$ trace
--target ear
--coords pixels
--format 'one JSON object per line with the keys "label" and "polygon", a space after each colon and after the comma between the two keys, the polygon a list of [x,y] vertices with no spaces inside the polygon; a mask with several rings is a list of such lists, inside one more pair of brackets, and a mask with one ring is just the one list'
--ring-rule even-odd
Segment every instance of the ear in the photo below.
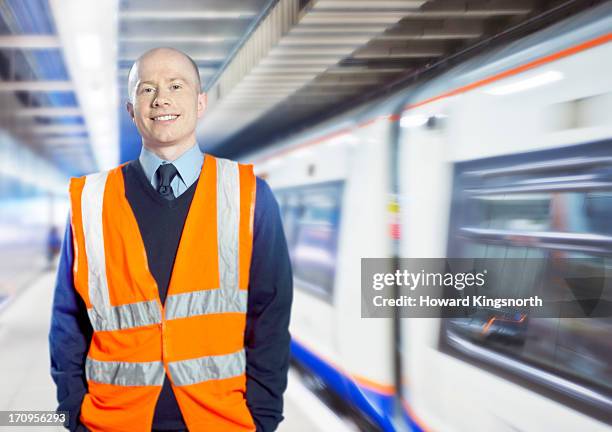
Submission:
{"label": "ear", "polygon": [[201,118],[202,117],[207,106],[207,94],[203,92],[204,93],[202,93],[198,95],[197,106],[197,118]]}
{"label": "ear", "polygon": [[130,115],[131,119],[135,122],[134,113],[134,109],[133,105],[129,100],[126,104],[126,108],[128,112]]}

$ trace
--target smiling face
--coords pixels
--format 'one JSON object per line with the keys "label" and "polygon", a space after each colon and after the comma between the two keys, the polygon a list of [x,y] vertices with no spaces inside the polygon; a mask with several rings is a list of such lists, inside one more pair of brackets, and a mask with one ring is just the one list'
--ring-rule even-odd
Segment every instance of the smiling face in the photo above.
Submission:
{"label": "smiling face", "polygon": [[152,150],[171,147],[178,149],[187,149],[196,142],[196,122],[203,114],[206,104],[206,94],[200,93],[198,77],[190,60],[181,52],[166,48],[161,48],[145,53],[133,66],[129,78],[130,100],[127,104],[127,108],[141,135],[144,146]]}

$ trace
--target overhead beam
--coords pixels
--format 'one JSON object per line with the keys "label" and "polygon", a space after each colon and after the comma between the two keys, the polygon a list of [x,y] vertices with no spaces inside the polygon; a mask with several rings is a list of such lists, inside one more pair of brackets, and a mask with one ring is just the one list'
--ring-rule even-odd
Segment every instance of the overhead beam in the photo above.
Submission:
{"label": "overhead beam", "polygon": [[467,39],[480,37],[484,33],[484,29],[476,30],[462,30],[440,29],[442,30],[431,31],[415,30],[401,31],[382,34],[373,39],[376,41],[397,41],[420,40],[440,40],[463,39]]}
{"label": "overhead beam", "polygon": [[339,74],[337,75],[346,74],[390,74],[404,72],[406,71],[406,68],[400,67],[385,67],[373,68],[365,66],[359,65],[347,65],[343,66],[336,66],[327,70],[325,74]]}
{"label": "overhead beam", "polygon": [[76,107],[39,107],[35,108],[24,108],[12,110],[0,110],[0,117],[75,117],[79,117],[83,115],[81,109]]}
{"label": "overhead beam", "polygon": [[380,83],[380,80],[374,79],[348,79],[344,80],[320,80],[312,81],[304,85],[311,87],[349,87],[353,86],[355,87],[369,85],[374,85]]}
{"label": "overhead beam", "polygon": [[352,58],[359,59],[382,59],[405,58],[423,58],[440,57],[445,53],[443,48],[436,49],[434,48],[416,48],[392,47],[385,49],[375,47],[371,48],[366,48],[353,53]]}
{"label": "overhead beam", "polygon": [[55,134],[68,134],[87,133],[88,131],[85,125],[59,124],[53,124],[51,125],[40,125],[28,126],[27,132],[38,135]]}
{"label": "overhead beam", "polygon": [[60,48],[61,44],[59,39],[57,36],[47,35],[2,35],[0,38],[0,49],[51,49]]}
{"label": "overhead beam", "polygon": [[286,37],[279,43],[278,47],[292,47],[311,46],[329,46],[327,45],[336,46],[346,45],[349,47],[354,47],[356,45],[361,45],[369,41],[373,37],[369,33],[353,35],[321,34],[295,33]]}
{"label": "overhead beam", "polygon": [[8,81],[0,82],[0,92],[30,91],[53,92],[57,91],[60,92],[69,92],[74,91],[74,87],[71,81],[52,80],[50,81]]}
{"label": "overhead beam", "polygon": [[466,2],[451,2],[445,1],[425,3],[422,8],[399,11],[392,11],[378,10],[374,12],[370,10],[319,10],[315,9],[304,17],[300,23],[305,24],[389,24],[405,18],[442,18],[459,17],[463,18],[474,17],[485,17],[509,15],[517,15],[529,13],[532,9],[532,2],[518,0],[516,1],[496,1],[479,4],[470,4]]}
{"label": "overhead beam", "polygon": [[355,9],[382,10],[386,9],[399,10],[411,10],[416,9],[426,3],[426,0],[378,0],[374,1],[370,0],[320,0],[315,4],[314,9]]}
{"label": "overhead beam", "polygon": [[244,78],[242,83],[246,84],[266,82],[276,83],[293,82],[303,82],[310,79],[314,78],[318,75],[317,73],[301,74],[294,74],[256,75],[250,75]]}
{"label": "overhead beam", "polygon": [[[198,68],[200,76],[203,77],[214,74],[217,70],[217,68],[211,67],[202,67]],[[127,79],[129,71],[129,68],[120,68],[117,73],[118,77]]]}
{"label": "overhead beam", "polygon": [[52,147],[74,146],[77,148],[81,148],[84,150],[86,149],[82,147],[91,143],[88,137],[80,137],[68,136],[66,137],[55,137],[43,138],[39,140],[42,145]]}
{"label": "overhead beam", "polygon": [[254,67],[250,75],[260,75],[273,76],[276,74],[290,74],[294,73],[299,74],[306,72],[316,73],[320,73],[325,71],[327,67],[326,65],[318,65],[306,66],[289,64],[287,65],[280,65],[270,64],[266,65],[260,63],[258,66]]}
{"label": "overhead beam", "polygon": [[449,20],[426,20],[420,21],[411,20],[400,22],[400,24],[377,36],[374,40],[419,40],[458,39],[479,37],[485,32],[483,20],[457,19],[451,19]]}
{"label": "overhead beam", "polygon": [[293,83],[281,85],[281,84],[275,86],[274,84],[270,83],[265,83],[256,86],[248,87],[238,87],[234,88],[228,97],[239,94],[264,94],[289,93],[296,90],[300,88],[305,84],[301,83]]}
{"label": "overhead beam", "polygon": [[253,19],[256,15],[257,11],[245,10],[232,11],[199,9],[197,10],[184,10],[168,9],[166,10],[130,10],[121,12],[118,17],[122,20],[208,20],[229,19],[227,20],[238,19]]}
{"label": "overhead beam", "polygon": [[[407,12],[379,12],[373,13],[370,11],[358,12],[352,11],[334,12],[323,11],[317,12],[315,11],[303,17],[300,24],[334,24],[338,26],[345,24],[363,24],[370,25],[374,24],[383,25],[387,25],[394,24],[405,16]],[[414,13],[420,13],[416,11]]]}
{"label": "overhead beam", "polygon": [[[284,44],[280,44],[271,50],[268,55],[273,57],[290,56],[338,56],[345,56],[349,54],[354,50],[355,44],[332,44],[325,46],[292,46]],[[359,46],[368,41],[366,39],[357,43]]]}
{"label": "overhead beam", "polygon": [[440,18],[453,17],[458,17],[462,18],[471,17],[477,17],[482,18],[494,16],[517,15],[529,13],[533,8],[534,4],[533,0],[491,0],[484,2],[460,2],[444,0],[425,3],[419,11],[407,15],[407,17],[428,18],[436,17]]}
{"label": "overhead beam", "polygon": [[317,66],[330,66],[335,64],[338,62],[338,58],[334,56],[327,57],[323,56],[314,56],[292,57],[287,56],[283,57],[273,57],[269,56],[260,61],[260,65],[269,66],[267,65],[286,66],[300,65]]}
{"label": "overhead beam", "polygon": [[216,43],[224,43],[235,42],[239,38],[232,36],[226,36],[222,35],[214,36],[206,36],[195,34],[191,35],[184,35],[180,36],[162,35],[123,36],[119,38],[119,43]]}
{"label": "overhead beam", "polygon": [[345,24],[341,25],[327,24],[329,25],[302,25],[295,27],[290,31],[290,35],[312,34],[316,35],[330,33],[346,35],[349,34],[360,34],[364,33],[371,34],[384,31],[388,26],[388,24],[378,24],[376,25],[360,23],[350,25]]}
{"label": "overhead beam", "polygon": [[[215,55],[192,55],[188,52],[186,53],[196,62],[221,62],[225,60],[225,56],[221,54]],[[120,56],[118,60],[121,62],[133,62],[143,53],[141,52],[137,53],[133,53]]]}
{"label": "overhead beam", "polygon": [[331,89],[319,90],[321,89],[309,90],[303,92],[299,92],[293,95],[292,94],[292,98],[301,99],[306,99],[335,98],[341,96],[350,96],[355,94],[354,89],[346,88],[329,88]]}

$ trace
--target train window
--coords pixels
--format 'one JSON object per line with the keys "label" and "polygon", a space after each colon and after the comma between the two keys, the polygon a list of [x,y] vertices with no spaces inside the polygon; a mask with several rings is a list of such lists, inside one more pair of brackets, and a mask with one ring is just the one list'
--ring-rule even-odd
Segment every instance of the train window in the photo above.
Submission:
{"label": "train window", "polygon": [[335,182],[327,184],[288,189],[277,192],[277,196],[282,197],[282,204],[281,209],[284,227],[291,258],[293,271],[296,287],[313,293],[331,300],[335,275],[342,183]]}
{"label": "train window", "polygon": [[[569,266],[584,266],[608,275],[612,270],[612,147],[607,142],[568,148],[556,153],[546,151],[517,156],[495,158],[456,165],[454,195],[448,246],[448,257],[538,259],[538,267],[530,265],[524,275],[504,274],[490,285],[497,291],[508,293],[520,286],[525,296],[546,291],[557,293],[563,288],[582,293],[595,292],[594,296],[612,288],[581,283],[574,286],[562,275],[574,269]],[[518,377],[524,382],[537,383],[553,393],[581,404],[586,403],[587,409],[603,412],[612,408],[612,325],[612,318],[532,318],[513,310],[491,311],[484,308],[469,318],[445,319],[441,328],[441,345],[468,358]]]}
{"label": "train window", "polygon": [[534,230],[540,230],[547,229],[549,204],[548,197],[541,194],[527,195],[523,194],[515,196],[496,195],[471,197],[467,207],[471,214],[469,218],[475,225],[485,228]]}
{"label": "train window", "polygon": [[593,232],[609,235],[612,235],[612,225],[610,222],[610,216],[612,213],[612,192],[591,192],[585,196],[585,202],[584,204],[586,217],[589,222],[592,233]]}
{"label": "train window", "polygon": [[296,223],[300,218],[303,211],[303,207],[300,202],[300,196],[295,194],[287,193],[289,194],[283,194],[284,198],[283,204],[281,208],[284,228],[288,246],[291,254],[295,245]]}
{"label": "train window", "polygon": [[545,231],[554,230],[579,233],[612,234],[612,226],[607,219],[612,211],[612,193],[608,192],[588,191],[578,192],[558,192],[543,194],[531,194],[480,196],[470,197],[467,204],[470,220],[473,226],[497,229],[533,231]]}

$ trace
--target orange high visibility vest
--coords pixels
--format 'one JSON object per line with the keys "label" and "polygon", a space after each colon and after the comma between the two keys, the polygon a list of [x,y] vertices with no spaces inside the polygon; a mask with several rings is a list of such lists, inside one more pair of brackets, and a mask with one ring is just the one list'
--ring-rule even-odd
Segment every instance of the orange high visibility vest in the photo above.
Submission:
{"label": "orange high visibility vest", "polygon": [[81,405],[80,421],[92,432],[151,431],[155,407],[167,374],[188,429],[192,432],[255,431],[255,426],[245,399],[246,387],[244,337],[252,243],[256,182],[251,166],[205,155],[201,173],[183,230],[170,280],[165,306],[161,304],[157,284],[148,267],[146,252],[136,219],[126,198],[121,167],[70,180],[71,218],[75,255],[73,271],[75,287],[85,303],[94,332],[85,365],[88,391]]}

